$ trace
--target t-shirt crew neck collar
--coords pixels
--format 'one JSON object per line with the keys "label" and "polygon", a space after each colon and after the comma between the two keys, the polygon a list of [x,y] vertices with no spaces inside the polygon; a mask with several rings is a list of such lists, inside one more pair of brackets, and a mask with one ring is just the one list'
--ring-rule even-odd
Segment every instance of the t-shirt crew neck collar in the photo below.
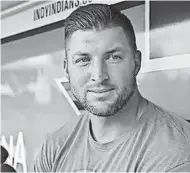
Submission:
{"label": "t-shirt crew neck collar", "polygon": [[117,139],[113,141],[105,143],[101,143],[95,140],[92,136],[90,128],[90,120],[89,122],[89,131],[88,133],[90,145],[95,149],[99,150],[100,151],[105,151],[105,152],[110,150],[111,149],[112,149],[120,144],[122,144],[123,141],[129,139],[130,135],[134,132],[134,130],[126,135],[127,134],[124,134]]}
{"label": "t-shirt crew neck collar", "polygon": [[[92,135],[91,128],[91,123],[90,116],[88,116],[88,121],[87,125],[88,131],[88,137],[90,144],[93,148],[101,151],[106,151],[104,152],[111,150],[109,149],[113,149],[113,148],[118,146],[118,145],[122,144],[123,141],[126,141],[137,131],[139,130],[137,129],[141,127],[141,122],[138,126],[134,126],[134,129],[130,132],[126,134],[124,134],[119,137],[115,140],[110,142],[105,143],[101,143],[95,140]],[[145,100],[142,104],[142,101],[139,105],[139,107],[137,113],[137,117],[141,118],[142,115],[144,111],[146,103],[145,103],[146,101]]]}

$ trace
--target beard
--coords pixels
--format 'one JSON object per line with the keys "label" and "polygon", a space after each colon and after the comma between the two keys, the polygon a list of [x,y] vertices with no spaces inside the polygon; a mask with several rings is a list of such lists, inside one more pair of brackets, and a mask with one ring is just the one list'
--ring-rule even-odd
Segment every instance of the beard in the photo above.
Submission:
{"label": "beard", "polygon": [[[112,116],[115,114],[125,106],[129,101],[133,95],[136,87],[136,80],[134,77],[130,86],[126,88],[126,87],[117,91],[117,96],[116,100],[112,103],[109,104],[105,103],[105,107],[103,109],[99,108],[94,105],[90,104],[89,103],[87,99],[87,93],[86,91],[83,97],[82,97],[79,95],[75,87],[71,85],[71,91],[73,95],[76,99],[83,107],[86,110],[92,114],[96,116],[103,117],[107,117]],[[103,101],[102,104],[104,104]]]}

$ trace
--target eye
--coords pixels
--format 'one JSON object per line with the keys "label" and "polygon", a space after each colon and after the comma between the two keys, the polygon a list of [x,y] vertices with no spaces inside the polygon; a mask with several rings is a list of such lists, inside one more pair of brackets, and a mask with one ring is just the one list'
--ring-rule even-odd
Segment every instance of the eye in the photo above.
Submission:
{"label": "eye", "polygon": [[121,57],[117,55],[112,55],[111,58],[112,59],[116,60],[117,59],[121,59]]}
{"label": "eye", "polygon": [[118,55],[112,55],[114,54],[110,55],[106,58],[108,61],[114,62],[118,62],[122,60],[122,57]]}
{"label": "eye", "polygon": [[74,61],[75,63],[75,64],[83,66],[87,65],[90,61],[90,57],[86,56],[84,57],[79,58]]}

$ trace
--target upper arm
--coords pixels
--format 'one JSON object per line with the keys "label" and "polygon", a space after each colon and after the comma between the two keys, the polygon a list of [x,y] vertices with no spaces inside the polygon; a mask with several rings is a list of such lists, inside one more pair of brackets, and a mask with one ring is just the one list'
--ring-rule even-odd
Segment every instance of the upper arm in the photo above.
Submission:
{"label": "upper arm", "polygon": [[35,157],[34,166],[34,171],[37,172],[51,172],[52,168],[53,161],[54,155],[53,141],[52,141],[50,137],[47,137],[46,141],[43,144],[40,151],[39,152],[36,158]]}

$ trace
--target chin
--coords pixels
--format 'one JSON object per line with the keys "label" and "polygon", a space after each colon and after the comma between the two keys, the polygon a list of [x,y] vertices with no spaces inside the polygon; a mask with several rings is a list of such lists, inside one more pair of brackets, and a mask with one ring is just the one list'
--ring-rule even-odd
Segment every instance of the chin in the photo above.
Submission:
{"label": "chin", "polygon": [[105,110],[97,110],[87,109],[87,111],[89,111],[93,116],[102,117],[109,117],[114,116],[114,113],[109,112],[111,111]]}
{"label": "chin", "polygon": [[85,109],[91,113],[96,116],[103,117],[107,117],[112,116],[119,110],[114,109],[113,105],[111,105],[104,103],[97,103],[93,105],[91,105],[87,104],[85,107]]}
{"label": "chin", "polygon": [[123,95],[121,94],[116,100],[102,101],[97,101],[92,103],[89,102],[85,102],[84,106],[86,110],[95,115],[101,117],[107,117],[112,116],[122,109],[127,103],[129,101],[133,94],[133,92],[129,92],[131,93],[127,95],[123,94]]}

